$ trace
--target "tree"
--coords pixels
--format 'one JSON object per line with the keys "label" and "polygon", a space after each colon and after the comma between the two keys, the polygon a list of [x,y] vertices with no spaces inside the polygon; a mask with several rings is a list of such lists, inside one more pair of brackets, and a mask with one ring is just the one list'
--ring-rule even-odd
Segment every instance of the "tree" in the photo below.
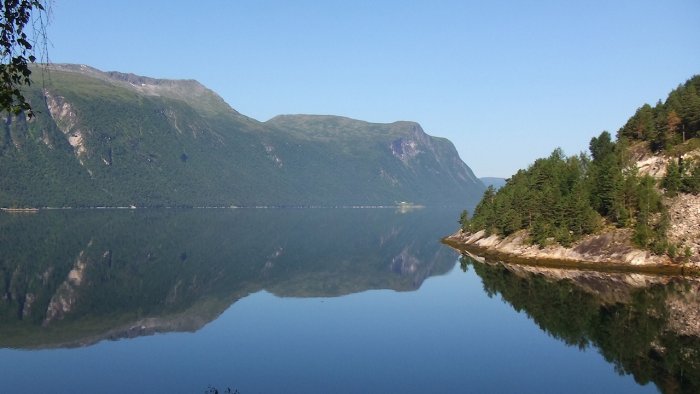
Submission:
{"label": "tree", "polygon": [[657,238],[665,238],[665,229],[662,229],[664,237],[659,236],[654,234],[652,215],[659,212],[663,209],[660,197],[655,188],[655,180],[651,177],[647,175],[640,179],[637,192],[638,198],[638,207],[637,218],[634,233],[634,239],[637,244],[642,247],[646,247]]}
{"label": "tree", "polygon": [[591,164],[590,178],[591,182],[591,205],[601,215],[607,217],[615,222],[619,222],[621,218],[620,208],[623,207],[621,192],[623,184],[622,171],[620,164],[620,157],[616,154],[615,147],[615,143],[611,141],[611,136],[606,130],[597,137],[592,138],[589,146],[593,160]]}
{"label": "tree", "polygon": [[681,103],[682,107],[680,117],[683,119],[682,128],[685,132],[687,137],[698,137],[698,131],[700,131],[700,94],[698,94],[697,87],[692,82],[698,83],[700,78],[696,77],[689,81],[681,93]]}
{"label": "tree", "polygon": [[494,228],[495,220],[494,204],[496,195],[495,187],[489,186],[484,193],[481,200],[474,210],[474,214],[470,223],[470,227],[472,231],[483,229],[490,234]]}
{"label": "tree", "polygon": [[460,216],[459,222],[462,230],[464,231],[468,231],[469,229],[469,214],[467,210],[463,210]]}
{"label": "tree", "polygon": [[610,133],[604,130],[598,137],[593,137],[590,142],[589,147],[594,162],[598,162],[602,160],[613,153],[614,148],[614,144],[612,141]]}
{"label": "tree", "polygon": [[[666,123],[666,127],[667,131],[671,136],[675,136],[678,132],[682,122],[681,118],[678,115],[675,110],[671,110],[667,116]],[[682,142],[685,142],[685,134],[683,129],[682,132]]]}
{"label": "tree", "polygon": [[667,173],[663,179],[662,184],[666,191],[666,195],[670,197],[674,197],[681,190],[682,184],[682,171],[680,167],[675,159],[671,159],[667,166]]}
{"label": "tree", "polygon": [[29,117],[33,115],[30,104],[26,101],[21,88],[31,84],[31,71],[29,64],[37,62],[37,48],[43,44],[44,52],[46,41],[45,29],[48,22],[48,0],[1,0],[0,5],[0,48],[2,52],[0,64],[0,110],[18,114],[25,111]]}
{"label": "tree", "polygon": [[644,104],[642,107],[638,108],[634,115],[627,122],[620,131],[619,135],[623,135],[629,138],[640,140],[649,140],[655,134],[654,112],[654,108],[648,104]]}

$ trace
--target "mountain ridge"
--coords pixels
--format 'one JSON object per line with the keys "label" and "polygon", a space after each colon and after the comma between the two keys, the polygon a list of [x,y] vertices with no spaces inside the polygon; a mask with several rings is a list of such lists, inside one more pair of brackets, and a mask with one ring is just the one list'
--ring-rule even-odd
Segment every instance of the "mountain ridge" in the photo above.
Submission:
{"label": "mountain ridge", "polygon": [[[116,71],[102,71],[87,65],[67,64],[52,64],[47,67],[49,79],[52,71],[61,72],[70,72],[82,75],[87,75],[111,83],[116,83],[123,87],[129,88],[146,95],[161,96],[182,100],[190,104],[196,103],[194,99],[203,100],[205,104],[211,104],[215,107],[223,107],[237,115],[242,115],[227,103],[215,92],[194,79],[177,79],[155,78]],[[224,112],[223,108],[219,108],[219,113]],[[201,109],[206,107],[200,104]]]}
{"label": "mountain ridge", "polygon": [[373,123],[330,115],[285,115],[261,122],[238,113],[213,91],[196,81],[159,79],[118,72],[105,72],[83,65],[50,65],[47,79],[27,89],[27,96],[37,112],[36,118],[6,117],[0,132],[0,207],[166,206],[317,206],[389,205],[404,201],[425,205],[458,205],[475,202],[484,188],[448,140],[430,136],[416,122]]}

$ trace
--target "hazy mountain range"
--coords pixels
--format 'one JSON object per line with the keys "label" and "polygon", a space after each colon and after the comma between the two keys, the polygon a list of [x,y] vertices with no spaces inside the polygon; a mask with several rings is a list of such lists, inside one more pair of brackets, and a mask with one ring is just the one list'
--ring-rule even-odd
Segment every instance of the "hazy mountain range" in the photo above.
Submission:
{"label": "hazy mountain range", "polygon": [[482,177],[480,178],[479,178],[485,186],[492,186],[496,189],[500,189],[502,187],[506,184],[506,179],[504,178],[492,177]]}

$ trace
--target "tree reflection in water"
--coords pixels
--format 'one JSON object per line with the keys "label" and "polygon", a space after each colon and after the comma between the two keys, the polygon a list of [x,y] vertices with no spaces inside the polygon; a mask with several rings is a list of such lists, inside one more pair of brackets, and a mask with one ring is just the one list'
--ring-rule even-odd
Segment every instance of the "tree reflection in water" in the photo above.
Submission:
{"label": "tree reflection in water", "polygon": [[619,374],[631,374],[640,385],[652,382],[664,393],[700,393],[700,279],[692,278],[571,270],[518,265],[489,261],[473,256],[463,255],[459,261],[464,271],[471,267],[481,279],[485,292],[491,297],[498,295],[518,312],[523,311],[544,331],[569,345],[581,348],[595,347],[606,360],[614,365]]}

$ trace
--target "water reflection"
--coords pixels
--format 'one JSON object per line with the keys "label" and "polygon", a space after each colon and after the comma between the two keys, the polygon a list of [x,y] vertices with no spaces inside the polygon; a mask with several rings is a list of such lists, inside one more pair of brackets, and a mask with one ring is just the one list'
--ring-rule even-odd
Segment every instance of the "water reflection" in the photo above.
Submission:
{"label": "water reflection", "polygon": [[420,210],[403,214],[390,210],[282,210],[166,210],[42,212],[32,215],[0,215],[0,347],[35,348],[84,346],[104,340],[132,337],[170,331],[195,331],[214,319],[240,298],[264,289],[276,295],[297,297],[336,296],[372,289],[415,290],[431,275],[446,273],[453,265],[457,254],[436,243],[435,234],[447,233],[453,225],[454,211]]}
{"label": "water reflection", "polygon": [[486,293],[492,297],[498,295],[518,312],[523,311],[544,331],[569,345],[581,348],[594,346],[606,360],[614,365],[618,374],[631,374],[640,385],[652,382],[663,392],[672,393],[682,392],[695,393],[700,392],[700,279],[623,273],[606,273],[527,266],[488,261],[475,256],[464,255],[460,260],[463,271],[472,268],[481,279]]}

